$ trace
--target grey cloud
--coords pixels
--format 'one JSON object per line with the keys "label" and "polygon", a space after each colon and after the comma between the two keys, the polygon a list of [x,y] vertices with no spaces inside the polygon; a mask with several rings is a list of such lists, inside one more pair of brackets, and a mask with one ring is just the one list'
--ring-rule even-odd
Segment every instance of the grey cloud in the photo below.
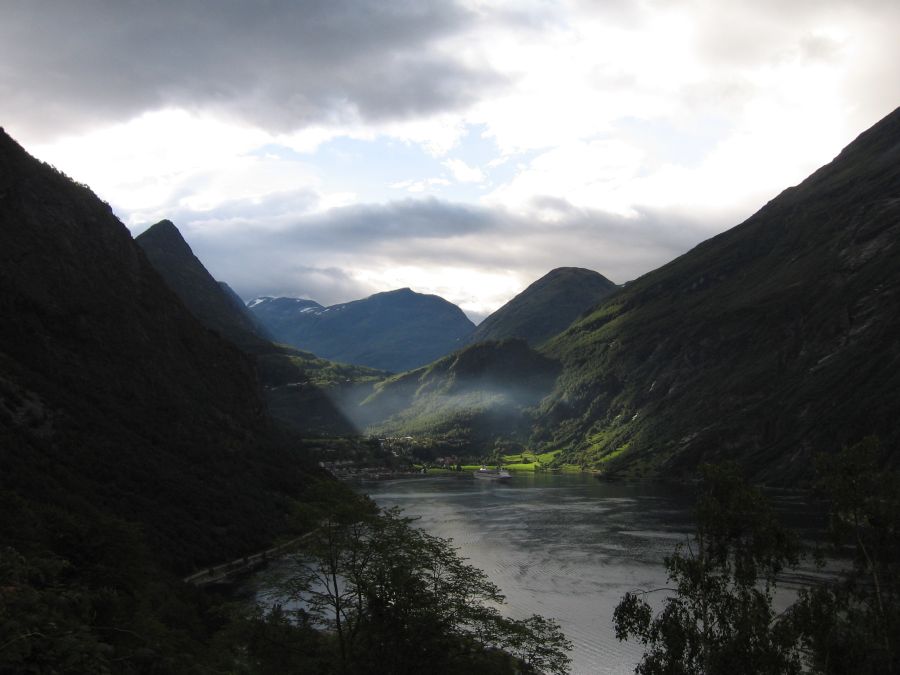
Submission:
{"label": "grey cloud", "polygon": [[[558,219],[551,225],[506,210],[423,199],[376,205],[362,205],[288,219],[276,208],[277,216],[266,217],[266,201],[237,218],[230,217],[240,210],[235,205],[225,210],[230,216],[217,221],[218,214],[181,213],[174,219],[197,254],[217,277],[228,282],[245,298],[260,295],[291,295],[310,298],[326,304],[350,300],[388,289],[372,287],[356,279],[353,272],[398,266],[453,267],[491,272],[514,271],[526,284],[557,266],[580,266],[594,269],[620,283],[631,279],[671,260],[714,232],[716,226],[668,214],[644,211],[635,219],[573,206],[561,200],[542,200],[539,207],[552,207]],[[478,288],[460,289],[458,297],[477,297]]]}
{"label": "grey cloud", "polygon": [[326,306],[354,299],[366,297],[382,289],[377,289],[353,279],[346,270],[333,267],[318,267],[302,265],[287,265],[281,270],[281,276],[277,279],[272,279],[269,275],[261,276],[254,275],[248,270],[235,276],[236,293],[247,299],[264,295],[296,297],[312,299]]}
{"label": "grey cloud", "polygon": [[358,116],[367,121],[400,118],[463,106],[486,89],[502,84],[496,73],[469,68],[434,47],[437,42],[464,29],[473,16],[450,3],[383,2],[379,0],[340,0],[207,3],[196,0],[177,2],[56,0],[6,3],[0,29],[0,94],[6,123],[14,125],[21,135],[35,138],[43,133],[117,119],[168,105],[220,110],[275,130],[291,130],[312,122],[338,122]]}
{"label": "grey cloud", "polygon": [[[270,193],[260,200],[231,200],[218,205],[213,211],[201,212],[182,206],[170,210],[160,216],[176,222],[200,222],[207,220],[222,227],[232,222],[237,227],[252,225],[256,222],[264,222],[271,226],[285,226],[297,219],[297,214],[301,214],[315,209],[320,202],[320,194],[313,189],[305,187],[295,190]],[[196,185],[202,185],[202,177],[183,185],[170,197],[169,202],[175,204],[194,194]],[[113,204],[114,211],[117,206]]]}
{"label": "grey cloud", "polygon": [[223,233],[205,228],[193,229],[190,222],[176,222],[195,253],[215,278],[227,282],[241,297],[248,299],[264,295],[309,298],[326,305],[364,297],[380,290],[359,281],[351,276],[352,268],[344,269],[328,262],[335,257],[322,249],[300,245],[287,249],[260,232]]}
{"label": "grey cloud", "polygon": [[403,245],[410,240],[444,240],[486,232],[497,224],[489,212],[481,208],[465,204],[446,202],[431,198],[417,200],[411,199],[383,204],[368,204],[339,208],[304,218],[294,227],[280,234],[279,238],[286,244],[292,241],[309,242],[326,245],[337,240],[342,247],[348,245],[358,249],[381,245],[387,242],[398,241]]}

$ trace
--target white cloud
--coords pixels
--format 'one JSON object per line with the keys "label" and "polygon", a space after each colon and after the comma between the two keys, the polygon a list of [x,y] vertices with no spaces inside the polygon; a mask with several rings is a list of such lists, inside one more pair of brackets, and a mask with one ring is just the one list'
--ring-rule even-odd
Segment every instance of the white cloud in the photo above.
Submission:
{"label": "white cloud", "polygon": [[485,176],[483,172],[480,168],[470,166],[460,159],[448,159],[443,162],[444,166],[450,170],[453,176],[457,181],[467,183],[479,183],[485,181]]}
{"label": "white cloud", "polygon": [[429,179],[417,180],[411,179],[393,183],[388,186],[394,189],[404,190],[411,193],[418,194],[424,193],[434,188],[439,188],[450,184],[449,180],[442,178],[427,178]]}
{"label": "white cloud", "polygon": [[[641,167],[642,153],[637,149],[620,141],[600,140],[591,142],[573,142],[542,153],[533,160],[509,182],[485,197],[487,204],[501,204],[509,208],[527,212],[533,210],[533,200],[538,197],[550,196],[585,207],[598,207],[610,212],[626,215],[635,213],[627,190]],[[552,210],[545,213],[537,211],[542,220],[554,220]]]}

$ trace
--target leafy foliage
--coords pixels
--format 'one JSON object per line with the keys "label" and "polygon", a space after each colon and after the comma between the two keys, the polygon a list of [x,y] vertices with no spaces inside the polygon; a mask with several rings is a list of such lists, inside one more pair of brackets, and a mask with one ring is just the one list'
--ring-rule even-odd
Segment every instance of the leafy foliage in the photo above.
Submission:
{"label": "leafy foliage", "polygon": [[302,625],[311,619],[334,632],[341,672],[366,673],[455,673],[474,668],[474,672],[509,672],[509,664],[498,669],[499,650],[514,654],[526,672],[564,673],[566,669],[569,644],[554,621],[535,616],[519,622],[502,616],[496,607],[504,598],[483,572],[466,563],[448,541],[418,530],[396,511],[359,510],[350,505],[341,512],[328,514],[320,522],[314,540],[292,559],[291,573],[273,587],[274,596],[291,598],[303,608],[296,612]]}
{"label": "leafy foliage", "polygon": [[675,593],[664,601],[662,611],[656,617],[641,593],[628,593],[614,612],[616,635],[620,640],[636,637],[649,649],[636,670],[643,675],[682,673],[730,674],[799,673],[801,662],[792,623],[775,614],[772,603],[777,576],[785,566],[797,562],[797,544],[779,523],[759,492],[745,484],[733,466],[704,466],[696,513],[697,529],[690,542],[680,546],[664,561]]}
{"label": "leafy foliage", "polygon": [[853,567],[834,580],[801,591],[800,598],[792,609],[794,619],[801,631],[803,642],[817,672],[832,674],[852,672],[861,674],[900,673],[900,472],[885,469],[878,441],[871,437],[834,455],[820,457],[818,490],[831,504],[831,532],[837,551],[853,551]]}
{"label": "leafy foliage", "polygon": [[745,485],[732,466],[705,467],[697,512],[697,530],[690,544],[680,547],[665,561],[674,592],[657,615],[640,592],[627,593],[614,613],[618,639],[638,638],[647,648],[638,673],[780,673],[807,672],[831,675],[896,673],[900,668],[900,516],[900,472],[886,466],[877,439],[870,438],[818,461],[817,492],[829,504],[832,539],[838,556],[852,550],[852,565],[823,576],[800,590],[796,601],[778,616],[772,611],[772,595],[779,572],[797,561],[796,539],[780,525],[758,491]]}

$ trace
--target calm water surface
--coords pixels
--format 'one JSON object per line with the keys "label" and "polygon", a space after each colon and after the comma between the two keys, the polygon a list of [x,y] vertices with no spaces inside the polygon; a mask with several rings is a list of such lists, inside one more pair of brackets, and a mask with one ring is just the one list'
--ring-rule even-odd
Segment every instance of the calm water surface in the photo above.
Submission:
{"label": "calm water surface", "polygon": [[618,484],[599,481],[588,475],[516,474],[509,484],[474,479],[470,475],[359,483],[358,488],[384,507],[399,506],[410,516],[419,517],[418,526],[435,535],[451,539],[469,561],[486,572],[507,597],[506,613],[517,619],[535,613],[556,619],[572,643],[572,674],[631,673],[642,652],[637,643],[620,643],[615,639],[612,621],[613,610],[626,591],[662,587],[666,582],[662,560],[691,530],[690,515],[693,498],[686,488],[653,484]]}

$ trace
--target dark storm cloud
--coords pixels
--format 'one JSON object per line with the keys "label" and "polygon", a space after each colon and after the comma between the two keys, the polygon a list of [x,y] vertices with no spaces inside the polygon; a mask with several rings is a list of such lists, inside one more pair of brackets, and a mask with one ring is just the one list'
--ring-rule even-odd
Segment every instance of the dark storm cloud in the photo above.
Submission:
{"label": "dark storm cloud", "polygon": [[451,3],[385,2],[378,0],[268,0],[264,2],[136,1],[108,0],[27,2],[4,2],[0,32],[0,104],[5,122],[31,137],[124,118],[166,106],[216,110],[280,132],[316,122],[371,121],[402,118],[461,107],[501,81],[497,74],[468,68],[436,47],[438,42],[464,28],[472,17]]}

